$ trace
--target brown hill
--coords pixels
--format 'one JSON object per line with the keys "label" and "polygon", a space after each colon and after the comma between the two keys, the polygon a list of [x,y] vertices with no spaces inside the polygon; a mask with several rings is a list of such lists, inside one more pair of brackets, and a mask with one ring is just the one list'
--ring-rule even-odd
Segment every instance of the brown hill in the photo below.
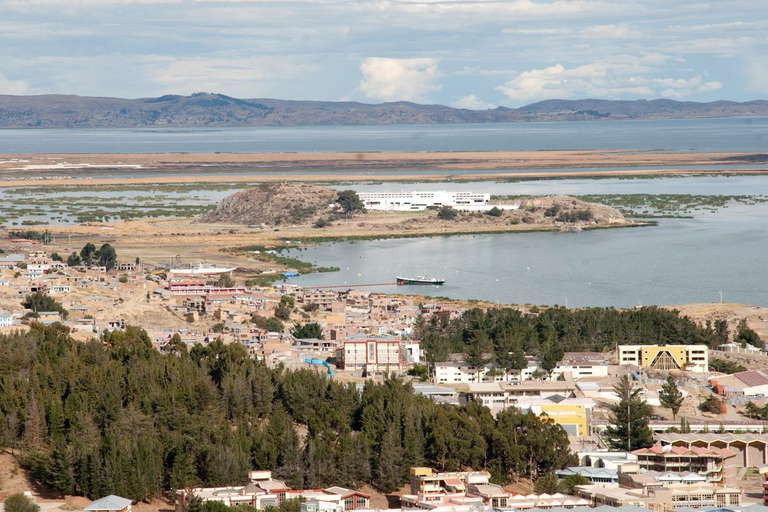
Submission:
{"label": "brown hill", "polygon": [[332,211],[335,207],[334,203],[338,196],[336,191],[320,186],[293,184],[287,185],[265,184],[233,194],[223,199],[216,209],[196,219],[195,223],[216,223],[276,226],[280,225],[311,224],[323,214]]}
{"label": "brown hill", "polygon": [[583,120],[757,116],[768,116],[768,102],[761,100],[738,102],[721,101],[708,103],[684,102],[664,99],[654,100],[617,101],[592,99],[570,100],[548,100],[513,109],[504,107],[485,110],[458,109],[443,105],[426,105],[409,102],[395,102],[376,104],[352,102],[298,101],[271,99],[240,99],[213,93],[197,93],[190,96],[168,95],[155,98],[126,99],[56,95],[20,96],[0,95],[0,128],[103,127],[180,127],[360,125],[487,123]]}

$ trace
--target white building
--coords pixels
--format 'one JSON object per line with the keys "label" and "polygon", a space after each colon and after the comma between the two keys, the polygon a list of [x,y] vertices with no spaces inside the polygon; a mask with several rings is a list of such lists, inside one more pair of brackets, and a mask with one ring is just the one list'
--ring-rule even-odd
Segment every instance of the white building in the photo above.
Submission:
{"label": "white building", "polygon": [[485,193],[434,191],[418,191],[408,192],[403,191],[399,192],[382,192],[360,193],[358,195],[365,205],[366,209],[373,210],[391,210],[402,211],[423,210],[430,207],[450,206],[457,209],[474,209],[471,207],[485,207],[490,201],[490,194]]}
{"label": "white building", "polygon": [[464,360],[464,354],[451,354],[449,361],[435,363],[434,382],[438,384],[473,383],[517,382],[531,381],[536,373],[545,374],[538,361],[532,358],[528,358],[528,367],[521,370],[506,371],[495,362],[491,362],[479,369],[471,365]]}
{"label": "white building", "polygon": [[595,352],[565,352],[563,358],[551,372],[551,378],[554,380],[558,379],[564,372],[570,372],[574,380],[592,377],[607,377],[609,362],[607,358],[603,353]]}
{"label": "white building", "polygon": [[13,325],[14,321],[13,315],[9,312],[2,311],[4,312],[0,312],[0,327],[10,327]]}

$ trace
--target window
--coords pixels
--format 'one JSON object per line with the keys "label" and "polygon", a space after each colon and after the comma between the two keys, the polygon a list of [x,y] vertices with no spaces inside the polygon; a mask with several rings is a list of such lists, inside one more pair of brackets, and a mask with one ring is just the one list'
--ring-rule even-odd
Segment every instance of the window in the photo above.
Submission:
{"label": "window", "polygon": [[353,510],[355,507],[355,502],[354,504],[355,499],[353,495],[344,499],[344,510]]}

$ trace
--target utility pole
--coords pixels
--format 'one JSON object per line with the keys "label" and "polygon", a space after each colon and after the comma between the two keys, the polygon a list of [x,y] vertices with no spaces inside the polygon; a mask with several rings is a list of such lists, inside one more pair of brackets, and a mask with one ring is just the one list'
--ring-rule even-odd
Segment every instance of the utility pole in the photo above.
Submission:
{"label": "utility pole", "polygon": [[627,449],[628,454],[631,450],[631,422],[630,415],[631,405],[630,396],[632,394],[628,392],[627,401],[627,438],[628,442]]}

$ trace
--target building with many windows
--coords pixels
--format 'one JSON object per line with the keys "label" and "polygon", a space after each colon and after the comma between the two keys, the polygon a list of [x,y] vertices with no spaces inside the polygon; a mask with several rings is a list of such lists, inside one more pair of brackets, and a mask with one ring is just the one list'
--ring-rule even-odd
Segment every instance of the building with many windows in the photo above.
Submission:
{"label": "building with many windows", "polygon": [[689,448],[684,446],[656,445],[649,448],[644,448],[631,451],[637,458],[637,463],[641,469],[659,472],[693,472],[706,478],[707,482],[723,485],[734,485],[736,481],[736,453],[724,448],[712,449],[694,446]]}
{"label": "building with many windows", "polygon": [[359,197],[367,210],[395,210],[400,211],[423,210],[430,207],[450,206],[457,209],[469,209],[473,207],[484,206],[490,202],[490,194],[486,193],[436,191],[416,191],[408,192],[403,191],[399,192],[380,192],[358,193]]}
{"label": "building with many windows", "polygon": [[618,347],[619,365],[632,365],[660,370],[682,370],[703,373],[708,372],[708,348],[703,345],[623,345]]}
{"label": "building with many windows", "polygon": [[380,336],[361,334],[352,336],[342,343],[340,354],[341,369],[355,371],[364,371],[368,374],[380,371],[386,372],[401,369],[403,365],[403,359],[400,340],[393,336]]}

